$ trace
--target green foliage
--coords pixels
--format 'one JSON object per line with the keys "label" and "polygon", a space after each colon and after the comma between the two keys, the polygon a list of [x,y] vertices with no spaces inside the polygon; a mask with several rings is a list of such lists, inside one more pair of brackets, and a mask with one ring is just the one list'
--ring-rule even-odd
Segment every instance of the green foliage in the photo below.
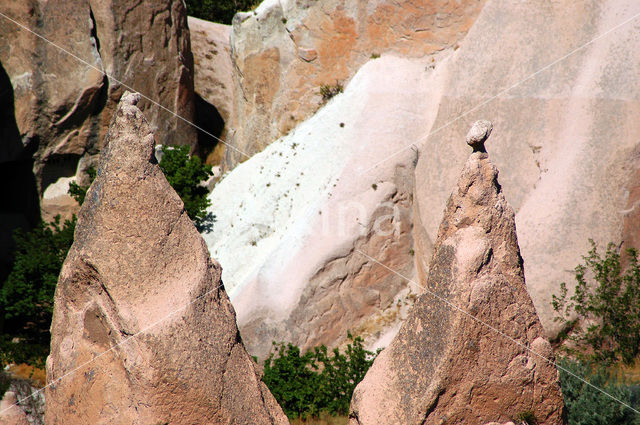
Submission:
{"label": "green foliage", "polygon": [[291,344],[274,344],[275,348],[274,353],[265,360],[263,380],[283,409],[289,418],[317,416],[323,411],[332,415],[344,415],[348,413],[350,401],[355,387],[363,378],[377,354],[364,349],[361,337],[353,337],[349,332],[348,337],[351,341],[342,354],[337,348],[329,352],[326,346],[317,347],[302,354],[299,348]]}
{"label": "green foliage", "polygon": [[[599,255],[594,242],[590,240],[592,247],[587,256],[582,257],[586,263],[576,267],[575,274],[577,284],[574,295],[567,300],[567,288],[565,282],[560,285],[561,292],[559,296],[553,295],[552,305],[558,316],[554,319],[563,323],[568,331],[560,337],[573,340],[575,347],[569,351],[583,360],[611,364],[621,361],[627,364],[633,363],[640,353],[640,268],[637,251],[633,249],[627,250],[628,258],[628,265],[623,269],[620,256],[613,244],[609,244],[603,258]],[[577,316],[577,320],[570,320],[574,312]]]}
{"label": "green foliage", "polygon": [[73,234],[75,227],[75,217],[61,225],[59,215],[52,223],[46,224],[42,223],[28,233],[20,229],[14,233],[15,249],[13,267],[7,279],[0,289],[0,351],[2,355],[0,363],[11,361],[18,363],[28,363],[42,366],[48,352],[50,335],[49,330],[53,309],[53,299],[58,277],[62,264],[73,241]]}
{"label": "green foliage", "polygon": [[68,194],[74,198],[80,205],[82,205],[86,196],[86,194],[91,184],[95,179],[97,173],[96,169],[92,166],[90,166],[83,171],[88,175],[89,179],[89,185],[83,186],[79,185],[73,181],[69,185]]}
{"label": "green foliage", "polygon": [[186,0],[187,12],[190,15],[205,20],[227,24],[231,24],[233,17],[236,12],[250,10],[260,3],[260,0]]}
{"label": "green foliage", "polygon": [[538,423],[537,419],[533,411],[528,410],[518,413],[516,417],[517,423],[528,425],[537,425]]}
{"label": "green foliage", "polygon": [[[640,425],[640,416],[619,402],[608,396],[594,387],[601,389],[608,394],[637,410],[640,391],[638,386],[627,385],[623,383],[615,383],[610,374],[604,367],[591,367],[583,362],[566,359],[559,360],[560,379],[569,425]],[[590,383],[593,387],[578,379],[570,374],[583,378]]]}
{"label": "green foliage", "polygon": [[200,185],[201,182],[207,179],[213,174],[210,166],[202,163],[199,157],[195,156],[189,156],[189,146],[163,146],[162,150],[163,154],[162,158],[159,164],[168,181],[181,198],[184,203],[186,212],[200,231],[210,228],[215,218],[205,210],[210,206],[210,202],[207,197],[208,191],[206,187]]}
{"label": "green foliage", "polygon": [[322,97],[323,104],[338,94],[343,92],[343,86],[338,82],[334,85],[322,85],[320,88],[320,94]]}

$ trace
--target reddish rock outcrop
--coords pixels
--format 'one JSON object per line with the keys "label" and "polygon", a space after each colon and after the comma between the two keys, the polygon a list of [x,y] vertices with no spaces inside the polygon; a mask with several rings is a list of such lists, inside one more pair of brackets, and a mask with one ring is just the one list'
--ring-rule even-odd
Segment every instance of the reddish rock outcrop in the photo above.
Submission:
{"label": "reddish rock outcrop", "polygon": [[16,405],[18,401],[15,393],[11,391],[7,391],[0,402],[0,424],[5,425],[29,425],[26,413],[21,408]]}
{"label": "reddish rock outcrop", "polygon": [[[2,146],[0,161],[10,161],[20,157],[24,150],[33,153],[34,167],[40,194],[61,176],[68,177],[83,169],[88,157],[99,153],[113,113],[124,88],[118,82],[103,75],[102,71],[189,120],[193,120],[193,62],[184,3],[179,0],[154,0],[141,2],[129,0],[50,0],[45,2],[27,0],[18,2],[4,2],[2,13],[16,22],[0,17],[0,62],[10,79],[15,99],[15,117],[22,144]],[[139,103],[155,130],[161,144],[195,144],[195,129],[169,112],[144,99]],[[43,39],[22,28],[18,24],[38,33]]]}
{"label": "reddish rock outcrop", "polygon": [[207,247],[184,210],[184,205],[164,177],[154,158],[154,137],[149,124],[136,106],[138,95],[125,93],[115,114],[100,161],[97,177],[90,189],[79,215],[74,242],[63,267],[55,296],[51,352],[47,361],[46,424],[192,424],[196,423],[261,424],[287,424],[286,417],[258,376],[254,364],[244,348],[237,329],[235,314],[220,279],[220,265],[209,258]]}
{"label": "reddish rock outcrop", "polygon": [[[266,0],[253,12],[235,15],[232,29],[231,48],[235,68],[233,145],[251,155],[261,150],[315,112],[322,100],[320,86],[347,82],[365,62],[379,54],[391,54],[412,58],[433,54],[456,44],[472,25],[485,0],[464,0],[460,1],[438,0],[399,1],[379,0],[278,1]],[[237,151],[227,150],[226,165],[232,167],[247,158]]]}
{"label": "reddish rock outcrop", "polygon": [[563,402],[556,368],[544,359],[553,359],[550,343],[543,337],[543,330],[526,289],[522,262],[517,241],[514,212],[505,199],[497,179],[498,171],[490,162],[481,142],[490,132],[491,127],[485,122],[474,126],[467,139],[474,149],[448,202],[435,245],[425,292],[416,302],[408,318],[393,341],[379,356],[354,393],[350,425],[420,424],[505,422],[525,411],[532,411],[540,425],[562,424]]}

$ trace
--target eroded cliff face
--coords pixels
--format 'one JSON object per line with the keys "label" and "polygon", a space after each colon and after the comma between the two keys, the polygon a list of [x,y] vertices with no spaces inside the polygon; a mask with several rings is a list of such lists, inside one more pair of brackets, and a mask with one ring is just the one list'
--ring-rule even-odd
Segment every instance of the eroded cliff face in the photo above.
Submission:
{"label": "eroded cliff face", "polygon": [[[118,101],[125,88],[121,82],[159,103],[168,110],[162,109],[143,98],[140,105],[156,130],[159,143],[195,145],[195,129],[168,111],[172,111],[193,121],[193,62],[183,1],[153,1],[137,2],[126,0],[101,1],[85,0],[53,0],[45,2],[29,0],[6,4],[3,13],[14,22],[2,17],[0,29],[0,62],[9,78],[13,91],[16,122],[20,143],[13,142],[2,147],[0,157],[3,162],[12,161],[25,156],[34,160],[33,171],[40,195],[60,177],[71,177],[95,160],[103,145],[107,129]],[[44,38],[39,37],[17,24],[29,28]],[[109,80],[102,72],[114,77]]]}
{"label": "eroded cliff face", "polygon": [[[238,14],[234,19],[231,40],[232,56],[235,68],[233,132],[230,142],[241,151],[253,155],[293,128],[316,111],[321,103],[320,87],[324,85],[346,84],[360,67],[374,55],[391,54],[412,58],[423,57],[454,46],[466,33],[473,23],[485,0],[450,1],[446,0],[392,1],[337,0],[321,1],[294,0],[278,1],[266,0],[253,12]],[[241,152],[227,149],[225,165],[230,168],[247,159]]]}
{"label": "eroded cliff face", "polygon": [[379,355],[364,379],[355,390],[351,406],[350,424],[356,425],[469,423],[480,424],[491,421],[506,421],[525,411],[533,412],[539,424],[554,425],[563,424],[563,401],[550,344],[546,339],[526,287],[522,260],[517,241],[514,212],[505,199],[498,181],[498,173],[479,142],[466,163],[456,186],[448,201],[438,233],[423,294],[418,299],[398,334],[387,348]]}
{"label": "eroded cliff face", "polygon": [[154,157],[154,136],[150,125],[136,105],[139,96],[126,92],[119,104],[101,157],[97,176],[80,211],[73,245],[64,264],[56,291],[52,328],[51,353],[47,360],[46,424],[84,424],[93,423],[138,424],[177,423],[287,424],[286,417],[258,376],[253,362],[245,350],[237,329],[234,312],[221,281],[219,264],[210,258],[207,248],[185,211],[182,201],[167,182]]}
{"label": "eroded cliff face", "polygon": [[[628,0],[547,5],[501,0],[488,0],[478,14],[469,8],[470,28],[455,45],[429,56],[405,58],[381,49],[382,58],[372,59],[352,43],[367,63],[360,67],[341,93],[283,137],[229,173],[212,193],[212,212],[222,218],[207,240],[225,268],[226,278],[238,308],[241,328],[247,327],[248,346],[262,354],[268,347],[259,348],[262,340],[290,340],[305,346],[315,341],[329,343],[333,328],[364,329],[364,317],[351,322],[349,313],[339,318],[327,312],[346,303],[362,306],[379,304],[369,322],[386,323],[375,330],[382,346],[398,328],[396,321],[386,322],[390,304],[407,301],[406,284],[391,284],[386,291],[367,291],[391,276],[352,256],[362,234],[353,232],[344,238],[324,238],[308,217],[339,221],[340,209],[359,199],[377,199],[351,218],[365,234],[383,201],[381,188],[407,186],[404,217],[401,228],[411,229],[368,252],[374,257],[395,265],[400,272],[421,282],[426,279],[443,208],[467,156],[464,147],[450,141],[464,138],[470,120],[489,116],[498,128],[488,149],[501,173],[505,197],[515,210],[527,279],[527,287],[546,332],[552,336],[558,331],[551,305],[551,295],[559,291],[559,282],[574,282],[572,271],[589,248],[589,237],[602,245],[612,240],[632,247],[637,239],[638,194],[637,175],[640,98],[640,67],[628,65],[639,62],[640,40],[637,21],[624,22],[640,11],[640,3]],[[289,65],[301,83],[307,84],[313,72],[295,67],[322,67],[321,55],[308,62],[298,58],[297,45],[289,37],[290,63],[274,40],[287,39],[289,25],[294,28],[320,4],[264,4],[252,15],[239,15],[231,38],[237,69],[242,70],[238,56],[259,58],[250,67],[253,77],[238,72],[235,79],[247,79],[237,104],[276,104],[280,91],[279,72]],[[286,107],[294,111],[300,103],[316,105],[318,93],[311,89],[292,95]],[[272,120],[258,126],[269,131],[284,115],[265,108],[260,113]],[[398,185],[395,169],[416,171]],[[317,333],[298,328],[311,320],[324,330]],[[332,2],[320,8],[338,25]],[[241,261],[229,253],[241,249],[255,254]],[[355,19],[354,28],[365,28],[366,13]],[[350,276],[356,277],[358,291],[347,290]],[[323,256],[307,256],[311,246]],[[334,58],[335,72],[346,69]],[[305,95],[317,98],[309,104]],[[414,49],[401,54],[412,57]]]}

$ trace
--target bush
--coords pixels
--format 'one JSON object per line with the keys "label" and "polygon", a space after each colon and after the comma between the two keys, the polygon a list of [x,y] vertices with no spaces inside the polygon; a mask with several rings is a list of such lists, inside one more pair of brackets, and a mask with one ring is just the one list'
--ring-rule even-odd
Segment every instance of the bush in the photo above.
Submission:
{"label": "bush", "polygon": [[187,12],[190,15],[205,20],[227,24],[231,24],[233,17],[236,12],[250,10],[260,3],[260,0],[186,0]]}
{"label": "bush", "polygon": [[88,175],[89,179],[89,185],[83,186],[79,185],[74,182],[70,182],[69,187],[68,194],[74,198],[81,206],[85,199],[86,194],[91,184],[95,179],[97,172],[93,165],[83,170]]}
{"label": "bush", "polygon": [[[627,250],[628,266],[623,270],[618,252],[613,244],[609,244],[603,259],[598,253],[594,242],[590,240],[592,247],[585,259],[585,264],[577,266],[575,270],[576,284],[575,293],[567,301],[567,288],[565,283],[561,283],[561,292],[559,296],[554,295],[552,305],[558,316],[554,319],[563,323],[566,331],[561,337],[573,341],[575,347],[568,351],[586,361],[601,362],[611,364],[621,361],[627,364],[633,363],[640,352],[640,268],[637,251],[633,249]],[[574,312],[578,319],[569,320]]]}
{"label": "bush", "polygon": [[569,425],[629,425],[640,424],[640,416],[617,401],[573,376],[570,373],[583,378],[594,386],[601,389],[608,394],[636,409],[638,408],[638,396],[640,392],[638,386],[633,386],[622,383],[615,383],[611,376],[604,367],[592,367],[582,362],[565,359],[559,360],[560,371],[560,379]]}
{"label": "bush", "polygon": [[317,416],[324,412],[334,415],[348,415],[350,401],[356,385],[361,381],[374,360],[377,354],[364,349],[362,339],[348,334],[350,341],[343,354],[337,348],[329,352],[326,346],[317,347],[302,354],[299,348],[291,344],[274,344],[275,348],[274,353],[265,360],[263,381],[269,388],[289,418]]}
{"label": "bush", "polygon": [[208,179],[212,174],[212,167],[202,163],[199,157],[195,156],[189,156],[189,146],[162,146],[163,155],[159,164],[168,181],[181,198],[184,203],[186,212],[193,221],[199,231],[207,229],[212,225],[214,217],[205,210],[210,206],[210,202],[207,197],[208,191],[206,187],[200,185],[201,182]]}
{"label": "bush", "polygon": [[48,352],[50,337],[49,330],[53,309],[53,300],[55,289],[62,264],[73,241],[73,234],[75,227],[75,217],[60,224],[60,219],[58,215],[53,223],[46,224],[42,223],[28,233],[18,228],[14,235],[15,249],[13,268],[0,290],[0,350],[3,354],[0,363],[11,361],[18,363],[27,363],[42,366]]}

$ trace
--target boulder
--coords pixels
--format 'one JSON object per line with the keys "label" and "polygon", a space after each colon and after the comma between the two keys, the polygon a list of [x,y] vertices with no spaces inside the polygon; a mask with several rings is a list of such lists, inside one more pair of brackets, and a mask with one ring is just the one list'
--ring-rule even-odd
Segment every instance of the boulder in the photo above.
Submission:
{"label": "boulder", "polygon": [[4,425],[29,425],[26,413],[17,405],[18,401],[15,393],[11,391],[7,391],[0,402],[0,422]]}
{"label": "boulder", "polygon": [[219,264],[210,258],[206,246],[184,209],[184,205],[165,178],[154,157],[154,136],[150,124],[136,106],[139,96],[125,92],[114,116],[100,160],[97,177],[89,190],[79,214],[74,243],[63,266],[55,296],[50,355],[47,360],[46,423],[50,425],[100,423],[135,424],[179,423],[287,424],[286,417],[258,376],[255,364],[246,352],[238,332],[234,312],[221,281]]}
{"label": "boulder", "polygon": [[491,163],[485,150],[479,148],[475,124],[467,140],[475,139],[474,148],[448,201],[434,247],[428,276],[424,289],[397,335],[388,347],[382,351],[353,394],[349,424],[356,425],[469,423],[504,422],[530,411],[541,425],[562,424],[564,406],[551,346],[546,339],[525,285],[523,263],[518,246],[514,212],[507,202],[498,181],[498,171]]}
{"label": "boulder", "polygon": [[326,1],[292,0],[266,0],[253,12],[237,14],[233,22],[231,36],[231,48],[234,67],[234,106],[231,143],[242,152],[229,149],[225,153],[225,165],[230,168],[247,159],[242,151],[253,156],[315,112],[322,101],[320,87],[347,83],[364,63],[380,55],[394,55],[412,58],[424,57],[454,46],[472,25],[485,0],[463,0],[454,2],[446,0],[393,1],[389,0],[330,0]]}

